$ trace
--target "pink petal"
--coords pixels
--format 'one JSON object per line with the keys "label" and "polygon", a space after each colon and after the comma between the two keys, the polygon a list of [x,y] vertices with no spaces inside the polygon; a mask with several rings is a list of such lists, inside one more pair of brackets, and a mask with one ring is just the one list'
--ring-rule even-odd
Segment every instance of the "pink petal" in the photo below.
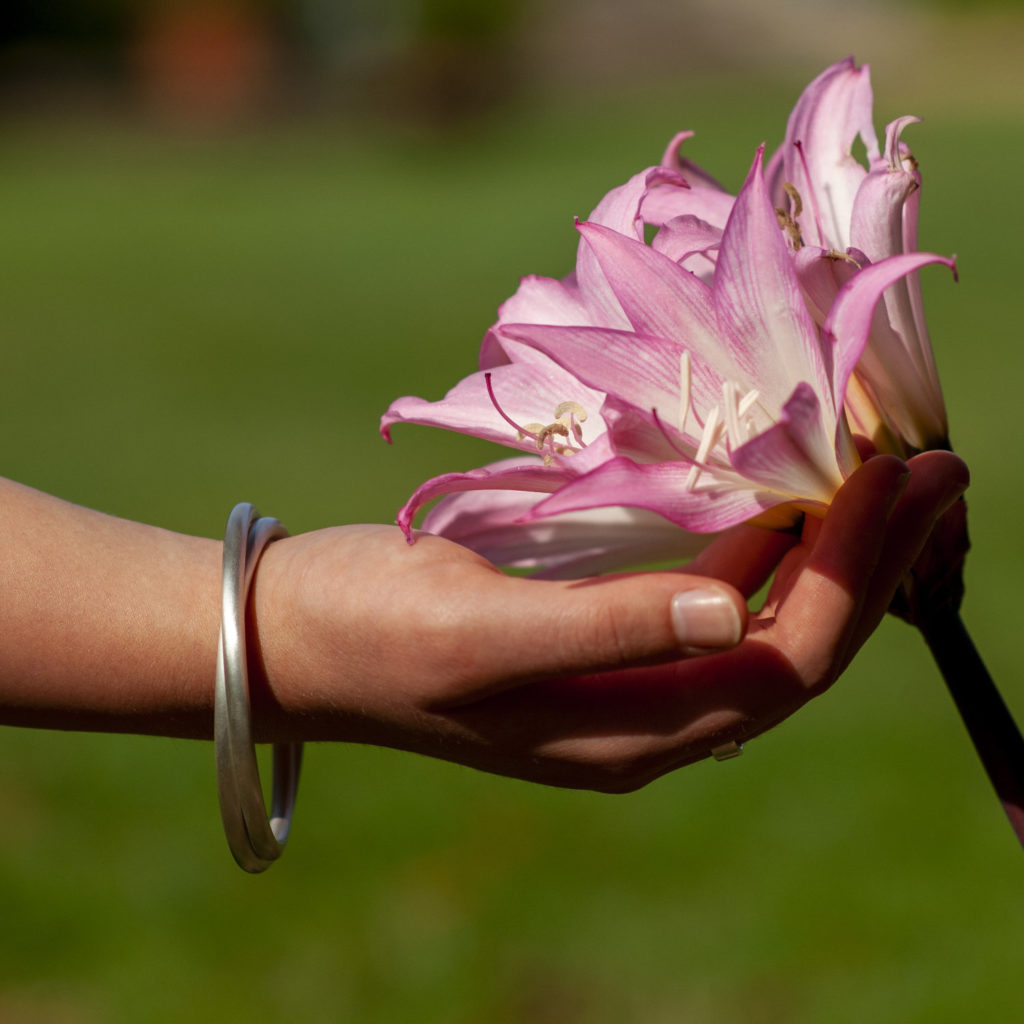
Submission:
{"label": "pink petal", "polygon": [[850,245],[849,226],[855,196],[866,171],[852,156],[853,141],[859,136],[866,148],[869,161],[876,159],[879,151],[872,121],[872,93],[868,66],[857,68],[851,57],[830,66],[805,89],[789,118],[783,152],[785,178],[797,189],[806,208],[800,223],[805,243],[843,251]]}
{"label": "pink petal", "polygon": [[[514,362],[491,369],[493,391],[504,413],[518,425],[553,422],[556,407],[566,401],[577,401],[587,412],[596,412],[603,402],[604,394],[587,387],[540,351],[519,345]],[[390,428],[400,422],[440,427],[529,451],[533,442],[528,438],[517,438],[516,430],[499,412],[489,394],[484,372],[480,371],[463,379],[441,400],[432,402],[413,396],[402,397],[393,402],[381,420],[380,430],[385,439],[390,441]],[[583,424],[584,439],[588,444],[602,430],[597,416]]]}
{"label": "pink petal", "polygon": [[694,261],[694,257],[705,257],[705,266],[713,267],[722,236],[722,230],[693,215],[676,216],[663,225],[652,241],[652,248],[678,263],[692,269],[688,261]]}
{"label": "pink petal", "polygon": [[845,390],[846,382],[855,365],[860,361],[858,370],[902,435],[915,447],[922,448],[944,442],[948,432],[944,404],[930,347],[922,344],[916,331],[910,337],[898,331],[876,331],[876,307],[888,288],[927,265],[939,263],[956,270],[954,261],[931,253],[914,253],[891,257],[861,270],[843,288],[822,330],[836,345],[835,375],[836,387]]}
{"label": "pink petal", "polygon": [[659,461],[670,462],[693,457],[699,447],[699,438],[679,428],[679,424],[653,409],[643,409],[621,400],[616,395],[608,395],[602,408],[602,417],[608,430],[609,448],[616,455],[622,455],[643,464]]}
{"label": "pink petal", "polygon": [[514,490],[545,493],[555,491],[571,478],[569,472],[557,465],[545,466],[540,458],[528,459],[511,459],[462,473],[448,473],[429,479],[419,486],[398,513],[396,522],[411,543],[412,522],[418,510],[436,497],[458,492],[484,490]]}
{"label": "pink petal", "polygon": [[694,136],[694,131],[686,130],[677,133],[670,141],[663,155],[661,162],[662,166],[669,168],[681,174],[691,188],[700,187],[721,193],[731,199],[724,187],[715,179],[696,164],[682,155],[682,144]]}
{"label": "pink petal", "polygon": [[717,532],[756,516],[765,510],[786,500],[784,496],[757,489],[738,477],[714,476],[715,487],[687,489],[686,484],[691,465],[685,462],[668,462],[640,465],[627,458],[619,457],[572,481],[538,504],[528,516],[534,518],[559,513],[616,505],[647,509],[686,529],[700,533]]}
{"label": "pink petal", "polygon": [[[679,174],[665,167],[653,167],[634,175],[627,183],[609,192],[591,213],[589,221],[621,234],[642,241],[644,236],[644,222],[641,212],[641,203],[650,191],[659,185],[671,185],[678,189],[686,188],[686,184]],[[588,322],[615,327],[626,327],[628,323],[591,249],[581,239],[577,254],[576,275],[581,297],[588,311]]]}
{"label": "pink petal", "polygon": [[516,293],[499,307],[498,323],[519,322],[528,322],[558,324],[579,324],[588,322],[585,308],[573,280],[563,281],[534,275],[523,277]]}
{"label": "pink petal", "polygon": [[694,556],[712,539],[712,535],[690,533],[645,510],[613,507],[590,510],[521,522],[537,502],[537,495],[526,492],[472,491],[446,496],[431,509],[420,528],[466,546],[497,565],[543,570],[533,574],[547,578],[578,578],[655,561],[674,560],[681,561]]}
{"label": "pink petal", "polygon": [[[591,322],[590,314],[581,298],[573,275],[561,281],[536,275],[523,278],[516,293],[499,307],[497,325],[509,322],[521,322],[553,324],[585,324]],[[479,369],[485,370],[510,362],[509,356],[503,348],[501,336],[492,327],[482,341],[478,361]]]}
{"label": "pink petal", "polygon": [[[852,227],[852,236],[874,262],[916,249],[917,224],[920,190],[920,176],[916,169],[905,169],[904,158],[906,147],[900,142],[900,134],[906,126],[920,119],[904,116],[888,125],[885,157],[877,161],[858,193]],[[902,339],[921,376],[926,379],[933,399],[941,394],[926,325],[918,275],[910,274],[891,285],[883,298],[886,314],[891,327]]]}
{"label": "pink petal", "polygon": [[775,425],[732,452],[731,461],[735,470],[756,484],[782,495],[779,500],[812,499],[827,505],[842,484],[845,473],[855,468],[851,449],[847,450],[851,460],[841,469],[837,462],[834,429],[823,420],[821,402],[808,384],[800,383],[785,406],[780,419]]}
{"label": "pink petal", "polygon": [[[595,381],[603,381],[621,401],[647,411],[655,409],[666,422],[679,426],[681,379],[681,357],[686,348],[676,340],[645,334],[592,327],[553,327],[531,324],[509,324],[501,328],[502,334],[535,347],[548,355],[576,378],[592,387]],[[718,402],[721,396],[722,379],[711,372],[699,357],[692,366],[692,393],[695,403],[702,408]]]}
{"label": "pink petal", "polygon": [[803,246],[794,253],[794,267],[808,308],[816,324],[823,325],[840,290],[855,273],[870,262],[865,255],[858,250],[851,250],[845,255],[831,250],[827,251],[815,246]]}
{"label": "pink petal", "polygon": [[826,402],[832,403],[831,382],[827,373],[818,334],[804,301],[788,247],[781,231],[761,173],[762,146],[757,155],[726,226],[716,266],[713,293],[718,319],[730,339],[731,354],[749,385],[772,397],[774,408],[780,408],[798,382],[807,381]]}
{"label": "pink petal", "polygon": [[728,353],[723,349],[709,289],[693,275],[668,258],[645,245],[596,224],[580,223],[578,229],[604,273],[634,331],[646,335],[674,339],[709,363],[728,364]]}
{"label": "pink petal", "polygon": [[[851,244],[862,250],[873,263],[909,250],[905,248],[904,227],[904,213],[908,198],[918,190],[920,182],[918,174],[903,169],[901,160],[894,164],[887,159],[877,161],[858,189],[851,214],[850,231]],[[905,117],[890,125],[887,153],[895,154],[898,149],[898,138],[894,129],[916,122],[917,118]]]}
{"label": "pink petal", "polygon": [[672,169],[657,166],[648,168],[634,175],[629,181],[607,193],[590,214],[588,221],[642,241],[644,236],[644,218],[641,213],[641,207],[652,192],[667,185],[667,192],[672,193],[690,188],[682,175]]}

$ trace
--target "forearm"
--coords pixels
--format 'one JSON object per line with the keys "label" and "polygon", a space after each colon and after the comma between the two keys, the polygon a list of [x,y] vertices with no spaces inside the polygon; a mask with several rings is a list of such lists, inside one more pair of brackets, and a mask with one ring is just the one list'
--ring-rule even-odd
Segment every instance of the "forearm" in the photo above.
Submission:
{"label": "forearm", "polygon": [[211,736],[213,687],[219,618],[221,544],[127,521],[75,506],[14,483],[0,479],[0,719],[0,723],[62,729],[89,729],[195,736]]}

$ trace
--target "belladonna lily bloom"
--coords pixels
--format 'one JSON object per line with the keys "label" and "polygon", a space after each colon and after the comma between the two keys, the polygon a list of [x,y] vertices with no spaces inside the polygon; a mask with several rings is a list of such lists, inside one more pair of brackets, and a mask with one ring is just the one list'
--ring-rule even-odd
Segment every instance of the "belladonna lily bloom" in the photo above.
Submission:
{"label": "belladonna lily bloom", "polygon": [[[801,513],[820,516],[859,460],[854,434],[904,456],[948,444],[946,415],[924,319],[918,271],[928,264],[953,261],[916,251],[920,174],[901,134],[916,118],[903,117],[887,126],[883,148],[874,134],[869,72],[846,59],[829,68],[805,89],[789,120],[784,144],[763,171],[761,150],[735,198],[680,152],[690,133],[676,135],[662,161],[608,194],[579,229],[576,271],[563,280],[527,276],[484,338],[478,370],[437,402],[407,396],[394,402],[380,423],[385,438],[398,421],[432,425],[478,436],[514,450],[514,457],[474,470],[446,474],[421,484],[398,515],[409,541],[415,513],[438,497],[422,528],[461,542],[497,562],[571,577],[694,553],[711,534],[743,521],[787,526]],[[1024,741],[959,619],[961,565],[967,549],[965,507],[961,501],[937,525],[894,610],[919,627],[932,650],[1019,839],[1024,845]],[[866,167],[851,155],[857,138],[865,148]]]}
{"label": "belladonna lily bloom", "polygon": [[[438,495],[452,494],[425,523],[426,529],[458,537],[489,557],[522,547],[522,530],[543,523],[558,547],[546,554],[578,571],[591,571],[594,558],[611,565],[637,548],[636,534],[650,538],[651,513],[689,534],[710,534],[744,521],[789,525],[799,511],[821,514],[859,460],[843,405],[848,383],[867,343],[881,295],[895,282],[925,264],[950,261],[927,253],[882,260],[839,287],[820,327],[810,312],[762,171],[760,150],[717,241],[713,278],[709,284],[680,263],[683,230],[676,210],[686,197],[685,179],[654,169],[642,173],[604,199],[591,219],[577,226],[581,237],[575,277],[563,282],[529,279],[505,307],[483,346],[483,367],[438,402],[399,398],[382,419],[384,434],[398,421],[442,426],[498,442],[522,453],[519,457],[466,473],[448,473],[422,484],[398,516],[407,534],[417,508]],[[609,547],[594,546],[594,510],[624,507],[638,512],[609,526]],[[661,527],[671,556],[695,544]],[[651,245],[644,243],[644,222],[654,216],[663,226]],[[490,490],[488,501],[461,497],[461,493]]]}
{"label": "belladonna lily bloom", "polygon": [[[789,118],[784,143],[772,158],[766,172],[772,197],[794,258],[798,277],[810,310],[822,325],[839,289],[857,273],[890,257],[916,252],[921,175],[901,135],[916,117],[901,117],[888,125],[881,151],[872,123],[872,94],[868,66],[857,68],[851,57],[828,68],[806,88]],[[944,403],[927,330],[918,274],[913,270],[889,284],[874,316],[868,342],[844,396],[852,427],[874,440],[876,447],[903,455],[930,448],[948,447],[948,428]],[[691,133],[681,133],[671,142],[662,163],[688,175],[696,183],[685,215],[705,225],[706,246],[699,255],[713,261],[715,233],[723,228],[730,207],[728,194],[681,155],[681,146]],[[852,154],[858,139],[866,154],[866,168]]]}

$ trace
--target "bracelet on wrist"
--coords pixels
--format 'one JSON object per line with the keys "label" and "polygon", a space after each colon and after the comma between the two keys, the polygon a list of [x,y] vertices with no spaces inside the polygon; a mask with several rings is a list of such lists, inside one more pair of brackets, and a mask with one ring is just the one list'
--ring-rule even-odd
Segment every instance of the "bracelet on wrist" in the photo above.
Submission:
{"label": "bracelet on wrist", "polygon": [[246,607],[258,561],[266,546],[274,540],[287,536],[287,530],[275,518],[261,517],[250,503],[240,503],[231,512],[224,535],[221,627],[215,689],[214,740],[220,813],[230,849],[238,865],[250,873],[262,872],[280,856],[287,841],[298,784],[303,747],[301,743],[274,743],[271,809],[267,814],[252,732],[246,636]]}

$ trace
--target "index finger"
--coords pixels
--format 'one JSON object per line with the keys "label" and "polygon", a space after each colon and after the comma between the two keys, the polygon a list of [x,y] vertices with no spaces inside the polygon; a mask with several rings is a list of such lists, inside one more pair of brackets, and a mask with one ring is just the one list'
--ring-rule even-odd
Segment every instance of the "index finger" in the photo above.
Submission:
{"label": "index finger", "polygon": [[821,524],[809,553],[786,585],[785,591],[768,604],[758,621],[755,639],[779,648],[811,691],[827,688],[838,674],[855,635],[876,568],[883,553],[889,516],[910,478],[906,465],[894,456],[881,456],[868,460],[840,490]]}

